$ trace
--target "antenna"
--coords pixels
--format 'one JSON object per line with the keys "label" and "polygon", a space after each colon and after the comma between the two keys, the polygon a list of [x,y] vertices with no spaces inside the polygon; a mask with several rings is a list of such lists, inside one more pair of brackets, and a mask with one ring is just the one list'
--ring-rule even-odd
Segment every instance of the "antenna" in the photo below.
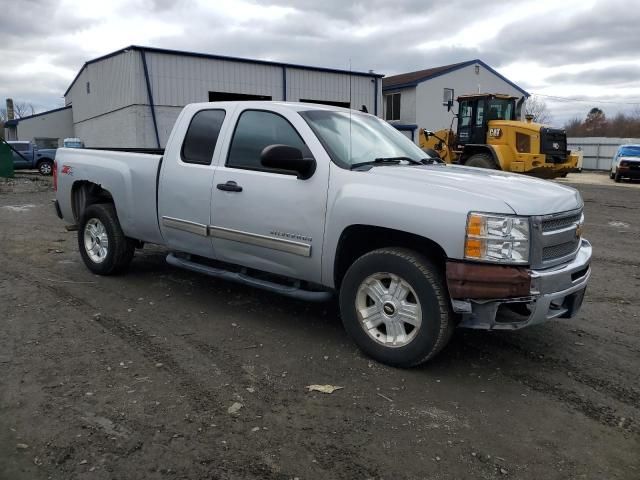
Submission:
{"label": "antenna", "polygon": [[352,131],[351,133],[352,125],[352,75],[351,73],[352,69],[351,58],[349,58],[349,162],[352,163]]}

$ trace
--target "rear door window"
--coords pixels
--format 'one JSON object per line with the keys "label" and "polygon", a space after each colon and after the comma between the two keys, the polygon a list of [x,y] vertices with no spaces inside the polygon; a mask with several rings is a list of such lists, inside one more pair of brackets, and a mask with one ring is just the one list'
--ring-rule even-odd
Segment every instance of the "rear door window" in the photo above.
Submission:
{"label": "rear door window", "polygon": [[219,135],[225,116],[225,110],[202,110],[194,115],[186,133],[181,152],[181,157],[183,162],[203,165],[210,165]]}

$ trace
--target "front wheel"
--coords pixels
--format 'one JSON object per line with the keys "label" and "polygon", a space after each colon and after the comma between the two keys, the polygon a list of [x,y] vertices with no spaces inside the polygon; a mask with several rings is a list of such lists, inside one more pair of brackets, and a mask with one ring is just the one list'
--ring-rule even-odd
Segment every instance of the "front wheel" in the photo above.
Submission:
{"label": "front wheel", "polygon": [[119,273],[126,269],[132,260],[135,250],[135,241],[126,237],[121,229],[114,206],[110,204],[93,204],[88,207],[82,217],[78,231],[78,246],[85,265],[93,272],[100,275],[110,275]]}
{"label": "front wheel", "polygon": [[37,167],[40,174],[44,176],[48,176],[52,175],[53,169],[53,164],[54,163],[49,160],[43,160],[38,163]]}
{"label": "front wheel", "polygon": [[499,169],[498,166],[490,155],[483,153],[473,154],[464,164],[466,166],[481,168],[492,169]]}
{"label": "front wheel", "polygon": [[622,178],[621,177],[620,173],[619,173],[616,168],[615,176],[614,174],[614,180],[616,183],[620,183]]}
{"label": "front wheel", "polygon": [[364,352],[380,362],[393,366],[410,367],[423,363],[435,356],[448,342],[454,329],[454,315],[451,309],[447,290],[440,270],[428,259],[410,250],[395,248],[384,248],[367,253],[354,262],[343,279],[340,291],[340,308],[345,329]]}

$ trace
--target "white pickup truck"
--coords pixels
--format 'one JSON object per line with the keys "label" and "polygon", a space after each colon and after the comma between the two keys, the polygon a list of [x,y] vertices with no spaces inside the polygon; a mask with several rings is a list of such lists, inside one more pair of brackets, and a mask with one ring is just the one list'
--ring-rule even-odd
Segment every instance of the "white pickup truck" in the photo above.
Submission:
{"label": "white pickup truck", "polygon": [[517,329],[550,319],[572,317],[579,311],[590,274],[591,245],[583,238],[583,200],[573,188],[516,174],[444,164],[430,157],[386,122],[364,113],[320,105],[273,102],[222,102],[187,105],[179,116],[162,155],[83,149],[59,149],[55,166],[58,216],[78,228],[78,248],[89,270],[105,276],[125,270],[137,249],[148,243],[164,245],[170,251],[166,259],[171,265],[308,300],[325,300],[338,293],[343,325],[362,350],[383,363],[406,367],[429,360],[445,346],[456,326],[485,329]]}

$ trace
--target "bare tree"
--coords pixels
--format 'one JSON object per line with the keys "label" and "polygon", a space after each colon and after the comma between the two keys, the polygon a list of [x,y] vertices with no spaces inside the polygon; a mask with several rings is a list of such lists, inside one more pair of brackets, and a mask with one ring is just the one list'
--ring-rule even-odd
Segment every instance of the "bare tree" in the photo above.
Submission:
{"label": "bare tree", "polygon": [[549,111],[546,103],[543,99],[536,95],[530,97],[525,101],[524,108],[525,115],[533,115],[533,122],[544,124],[550,124],[552,120],[552,117]]}
{"label": "bare tree", "polygon": [[23,102],[16,102],[14,105],[14,113],[16,118],[21,118],[35,114],[35,109],[33,105],[29,103]]}

